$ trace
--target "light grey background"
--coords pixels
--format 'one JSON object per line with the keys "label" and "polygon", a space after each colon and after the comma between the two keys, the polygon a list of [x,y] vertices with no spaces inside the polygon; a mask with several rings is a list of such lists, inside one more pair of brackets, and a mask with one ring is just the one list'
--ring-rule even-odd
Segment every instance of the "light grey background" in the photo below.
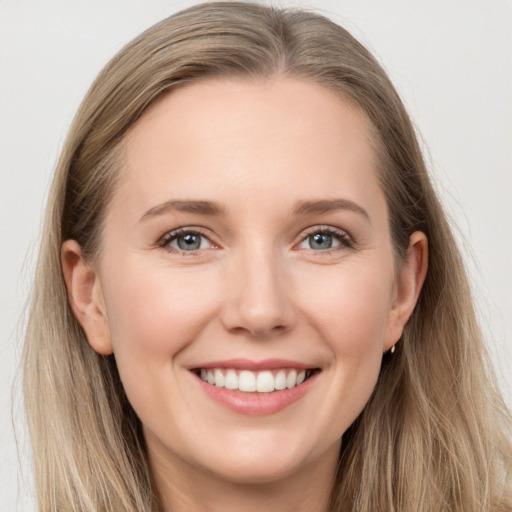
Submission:
{"label": "light grey background", "polygon": [[[322,0],[279,3],[314,8],[347,27],[376,53],[398,87],[423,138],[432,170],[450,215],[458,225],[484,327],[508,402],[512,402],[512,5],[508,0]],[[153,0],[0,0],[0,511],[35,510],[19,389],[12,400],[11,389],[18,367],[23,325],[18,323],[30,285],[35,259],[42,212],[50,177],[72,116],[92,80],[109,58],[140,31],[159,19],[196,2]],[[20,465],[10,416],[13,402],[19,438]]]}

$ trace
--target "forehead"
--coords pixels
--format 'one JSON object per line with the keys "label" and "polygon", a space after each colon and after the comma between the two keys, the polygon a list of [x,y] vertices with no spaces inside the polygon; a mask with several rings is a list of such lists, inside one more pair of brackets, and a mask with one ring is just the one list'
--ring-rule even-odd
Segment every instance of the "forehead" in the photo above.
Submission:
{"label": "forehead", "polygon": [[[306,80],[280,77],[255,81],[224,79],[212,79],[181,87],[165,95],[152,105],[132,128],[125,139],[122,172],[118,196],[129,196],[139,210],[158,202],[170,199],[169,195],[178,194],[183,198],[215,199],[228,202],[234,198],[246,200],[245,210],[251,206],[250,198],[271,192],[275,200],[285,203],[299,193],[305,199],[348,193],[364,195],[379,188],[376,176],[376,159],[372,142],[371,125],[361,111],[330,89]],[[339,185],[339,190],[331,190],[334,185]]]}

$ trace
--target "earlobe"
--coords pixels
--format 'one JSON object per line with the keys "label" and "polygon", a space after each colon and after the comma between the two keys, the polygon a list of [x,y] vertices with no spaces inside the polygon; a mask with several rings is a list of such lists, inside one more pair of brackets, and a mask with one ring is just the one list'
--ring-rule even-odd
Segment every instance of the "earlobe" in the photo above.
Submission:
{"label": "earlobe", "polygon": [[419,296],[426,276],[428,265],[428,241],[425,234],[418,231],[411,235],[406,258],[399,271],[397,277],[394,298],[389,317],[387,336],[385,342],[384,351],[389,350],[398,341],[402,334],[404,327],[411,315],[417,302]]}
{"label": "earlobe", "polygon": [[106,356],[113,352],[100,278],[93,268],[84,258],[79,244],[74,240],[66,240],[63,244],[61,250],[61,262],[68,295],[68,300],[75,316],[85,332],[88,342],[95,351]]}

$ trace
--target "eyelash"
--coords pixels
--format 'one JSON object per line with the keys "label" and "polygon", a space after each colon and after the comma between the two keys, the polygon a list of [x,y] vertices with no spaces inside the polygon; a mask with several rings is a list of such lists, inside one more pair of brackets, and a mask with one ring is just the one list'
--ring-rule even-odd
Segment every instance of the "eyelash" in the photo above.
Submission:
{"label": "eyelash", "polygon": [[[347,232],[331,226],[314,226],[306,230],[301,238],[300,242],[294,247],[303,243],[310,237],[317,234],[331,235],[341,244],[337,247],[316,251],[310,248],[309,250],[317,254],[326,256],[338,251],[345,249],[353,249],[355,245],[353,240]],[[165,249],[169,252],[177,253],[186,256],[193,256],[204,250],[204,249],[186,251],[171,247],[169,244],[180,237],[188,235],[198,235],[205,238],[215,247],[216,245],[204,231],[199,228],[180,227],[164,235],[158,242],[158,246]]]}
{"label": "eyelash", "polygon": [[354,248],[355,244],[351,236],[346,231],[330,226],[316,226],[307,229],[301,239],[301,244],[310,237],[317,234],[330,235],[337,240],[341,244],[337,247],[318,251],[311,249],[308,249],[318,254],[327,256],[341,250]]}
{"label": "eyelash", "polygon": [[170,243],[179,238],[188,235],[199,235],[207,240],[214,246],[216,245],[204,231],[199,228],[190,228],[180,227],[164,235],[158,242],[158,246],[163,248],[170,252],[182,254],[184,256],[195,255],[205,249],[187,251],[174,248],[169,245]]}

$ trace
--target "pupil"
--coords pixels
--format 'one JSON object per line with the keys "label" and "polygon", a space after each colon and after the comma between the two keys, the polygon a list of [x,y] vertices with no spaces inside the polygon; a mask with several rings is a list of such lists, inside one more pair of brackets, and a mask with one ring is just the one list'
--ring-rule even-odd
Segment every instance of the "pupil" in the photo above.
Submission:
{"label": "pupil", "polygon": [[200,236],[193,234],[187,234],[177,239],[178,247],[183,250],[196,250],[200,248],[201,242]]}
{"label": "pupil", "polygon": [[332,236],[328,234],[322,233],[318,233],[310,237],[310,247],[313,249],[328,249],[332,247]]}

